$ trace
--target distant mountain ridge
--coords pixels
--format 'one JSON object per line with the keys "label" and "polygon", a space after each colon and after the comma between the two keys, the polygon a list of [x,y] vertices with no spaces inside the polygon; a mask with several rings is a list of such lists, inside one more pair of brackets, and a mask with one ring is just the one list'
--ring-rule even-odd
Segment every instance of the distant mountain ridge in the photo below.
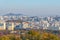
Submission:
{"label": "distant mountain ridge", "polygon": [[23,16],[23,14],[17,13],[9,13],[7,14],[2,15],[4,16]]}

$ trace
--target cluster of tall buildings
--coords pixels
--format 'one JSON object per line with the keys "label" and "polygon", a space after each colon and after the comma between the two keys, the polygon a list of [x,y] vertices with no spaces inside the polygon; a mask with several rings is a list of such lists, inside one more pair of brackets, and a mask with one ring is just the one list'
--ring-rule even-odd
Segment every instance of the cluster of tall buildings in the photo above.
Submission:
{"label": "cluster of tall buildings", "polygon": [[0,30],[14,30],[27,29],[40,29],[53,30],[60,30],[60,17],[57,16],[53,17],[39,17],[35,16],[31,17],[25,16],[0,16]]}

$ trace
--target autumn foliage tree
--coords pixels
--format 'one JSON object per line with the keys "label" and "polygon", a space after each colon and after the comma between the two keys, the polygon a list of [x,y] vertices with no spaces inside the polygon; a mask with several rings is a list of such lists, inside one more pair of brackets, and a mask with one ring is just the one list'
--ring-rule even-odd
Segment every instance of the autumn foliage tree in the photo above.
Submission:
{"label": "autumn foliage tree", "polygon": [[60,36],[59,38],[57,35],[51,33],[43,32],[35,30],[29,30],[29,31],[23,34],[20,34],[20,37],[17,36],[12,34],[10,35],[11,34],[0,36],[0,40],[60,40]]}

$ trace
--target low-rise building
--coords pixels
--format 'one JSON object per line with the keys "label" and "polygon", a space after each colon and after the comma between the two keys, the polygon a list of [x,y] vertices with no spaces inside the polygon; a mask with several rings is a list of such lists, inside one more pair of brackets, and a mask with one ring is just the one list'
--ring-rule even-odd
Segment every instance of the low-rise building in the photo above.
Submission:
{"label": "low-rise building", "polygon": [[26,29],[26,28],[30,28],[29,23],[30,22],[23,22],[22,25],[23,23],[23,28]]}

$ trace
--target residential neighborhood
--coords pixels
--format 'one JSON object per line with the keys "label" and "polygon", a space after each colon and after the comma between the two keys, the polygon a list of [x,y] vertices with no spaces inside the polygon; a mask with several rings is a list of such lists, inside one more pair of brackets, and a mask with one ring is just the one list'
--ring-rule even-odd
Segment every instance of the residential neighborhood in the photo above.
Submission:
{"label": "residential neighborhood", "polygon": [[[60,30],[60,17],[57,16],[53,17],[42,17],[32,16],[34,17],[24,16],[18,15],[16,16],[11,14],[10,13],[8,17],[8,15],[2,16],[0,16],[0,30],[14,30],[27,29],[41,29],[45,30],[43,29],[50,30]],[[11,15],[12,15],[12,16],[11,17]],[[56,20],[56,18],[57,18],[57,19]]]}

